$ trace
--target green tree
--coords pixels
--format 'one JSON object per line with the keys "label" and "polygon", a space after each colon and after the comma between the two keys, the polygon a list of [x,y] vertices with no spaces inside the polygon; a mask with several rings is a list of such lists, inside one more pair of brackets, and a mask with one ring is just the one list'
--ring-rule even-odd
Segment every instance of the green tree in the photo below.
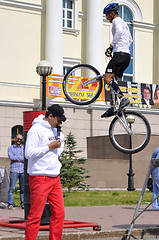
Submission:
{"label": "green tree", "polygon": [[82,166],[79,165],[84,164],[87,159],[78,156],[79,153],[84,152],[81,150],[76,150],[77,146],[77,142],[74,136],[70,131],[66,137],[65,144],[65,148],[63,152],[60,157],[60,160],[62,164],[61,172],[60,177],[62,185],[65,189],[66,187],[68,192],[70,192],[73,187],[85,190],[87,189],[88,190],[89,188],[89,186],[86,182],[85,184],[85,179],[90,177],[91,176],[87,175],[88,171]]}

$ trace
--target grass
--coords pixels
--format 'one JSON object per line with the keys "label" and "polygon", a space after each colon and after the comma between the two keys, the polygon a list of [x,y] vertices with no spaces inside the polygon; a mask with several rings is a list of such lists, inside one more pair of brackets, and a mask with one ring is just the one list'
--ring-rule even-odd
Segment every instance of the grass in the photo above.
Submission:
{"label": "grass", "polygon": [[[141,192],[142,191],[131,191],[133,192],[127,191],[73,191],[69,193],[64,192],[64,200],[65,206],[95,206],[114,205],[136,205],[139,199]],[[147,202],[151,202],[152,200],[152,192],[148,191],[145,191],[141,204],[147,204]],[[14,195],[15,204],[16,206],[20,206],[20,200],[19,191],[17,191]]]}
{"label": "grass", "polygon": [[[138,201],[141,193],[140,191],[135,191],[131,192],[125,191],[88,191],[84,192],[72,192],[64,198],[65,206],[95,206],[114,205],[130,205],[137,204]],[[142,204],[145,204],[145,202],[150,202],[152,199],[152,193],[148,191],[146,192],[145,193],[142,202]]]}

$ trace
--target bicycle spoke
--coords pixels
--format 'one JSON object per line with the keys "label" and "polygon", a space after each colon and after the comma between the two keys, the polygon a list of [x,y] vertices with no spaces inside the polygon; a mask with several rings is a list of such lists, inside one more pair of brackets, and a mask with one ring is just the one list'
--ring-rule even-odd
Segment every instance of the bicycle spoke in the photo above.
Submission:
{"label": "bicycle spoke", "polygon": [[[117,117],[113,120],[111,124],[109,133],[112,144],[120,151],[126,153],[135,153],[141,150],[148,144],[150,137],[150,133],[151,133],[149,124],[145,117],[140,114],[131,111],[127,111],[125,115],[125,117],[121,115]],[[130,129],[131,133],[127,130]]]}
{"label": "bicycle spoke", "polygon": [[65,75],[63,83],[63,89],[64,93],[68,100],[75,104],[82,105],[90,104],[98,98],[102,89],[102,81],[101,77],[104,75],[100,75],[100,74],[97,69],[96,69],[90,65],[84,64],[79,65],[75,66]]}

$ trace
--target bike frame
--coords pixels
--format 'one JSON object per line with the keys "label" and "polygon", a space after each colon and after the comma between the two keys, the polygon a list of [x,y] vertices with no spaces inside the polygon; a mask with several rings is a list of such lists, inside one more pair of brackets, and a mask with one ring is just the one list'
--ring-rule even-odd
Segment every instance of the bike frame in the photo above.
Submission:
{"label": "bike frame", "polygon": [[[129,124],[124,114],[123,109],[121,109],[119,108],[116,112],[116,114],[115,114],[119,120],[120,124],[122,125],[129,135],[132,135],[132,131],[130,127],[129,128]],[[114,109],[115,111],[116,109],[116,104],[117,102],[119,106],[120,105],[120,101],[116,93],[110,85],[110,89],[113,103]],[[122,115],[122,119],[121,117],[120,115]]]}
{"label": "bike frame", "polygon": [[104,74],[100,75],[99,75],[88,80],[80,84],[84,87],[87,86],[89,84],[93,83],[99,79],[101,76],[103,79]]}
{"label": "bike frame", "polygon": [[[116,114],[115,114],[119,120],[120,124],[122,125],[129,135],[132,135],[132,131],[130,127],[129,128],[129,124],[124,114],[123,109],[121,109],[119,108],[116,112]],[[119,105],[120,105],[120,101],[116,93],[110,85],[110,88],[112,99],[113,104],[114,108],[114,110],[116,110],[117,102],[118,104]],[[96,81],[101,77],[103,78],[104,76],[104,74],[100,75],[99,75],[88,80],[80,84],[84,87]],[[122,119],[121,117],[120,115],[122,115]]]}

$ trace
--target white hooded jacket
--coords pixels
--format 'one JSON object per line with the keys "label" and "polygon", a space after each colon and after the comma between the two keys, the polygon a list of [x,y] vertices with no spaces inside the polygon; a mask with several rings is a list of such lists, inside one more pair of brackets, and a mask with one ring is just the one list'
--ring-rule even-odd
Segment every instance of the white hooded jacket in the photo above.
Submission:
{"label": "white hooded jacket", "polygon": [[52,142],[57,140],[56,138],[57,134],[57,130],[56,128],[52,128],[48,121],[43,120],[45,116],[41,114],[36,118],[34,120],[32,124],[33,125],[27,134],[27,138],[25,146],[25,156],[27,160],[28,158],[28,166],[27,171],[29,175],[44,176],[56,177],[60,174],[61,164],[58,158],[63,151],[64,149],[64,136],[62,132],[60,134],[61,143],[61,147],[55,149],[49,150],[48,144]]}

